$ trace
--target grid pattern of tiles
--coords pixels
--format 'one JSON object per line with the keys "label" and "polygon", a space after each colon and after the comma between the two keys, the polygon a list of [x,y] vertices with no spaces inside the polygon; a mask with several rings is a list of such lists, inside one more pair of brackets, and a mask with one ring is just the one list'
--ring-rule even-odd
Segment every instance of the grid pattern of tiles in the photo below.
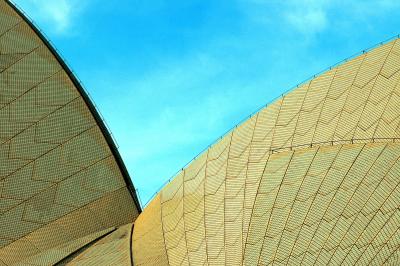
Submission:
{"label": "grid pattern of tiles", "polygon": [[323,265],[328,264],[365,265],[400,264],[400,226],[400,110],[398,106],[400,98],[400,41],[396,40],[380,46],[320,75],[266,107],[233,130],[184,169],[156,196],[135,222],[138,212],[117,162],[91,110],[66,71],[49,48],[26,21],[4,0],[0,1],[0,265],[115,265],[152,265]]}
{"label": "grid pattern of tiles", "polygon": [[58,245],[110,227],[122,225],[133,221],[139,213],[125,182],[122,172],[108,144],[104,134],[80,89],[76,87],[67,72],[43,40],[39,37],[29,23],[17,13],[13,7],[5,0],[0,0],[0,265],[12,265],[28,257],[42,252]]}
{"label": "grid pattern of tiles", "polygon": [[133,239],[135,265],[155,265],[164,260],[170,265],[257,265],[304,264],[308,265],[333,264],[388,264],[395,265],[399,263],[400,190],[399,185],[400,166],[398,160],[400,153],[400,83],[400,41],[396,39],[335,67],[307,82],[260,111],[228,134],[193,161],[166,185],[147,207],[136,222]]}

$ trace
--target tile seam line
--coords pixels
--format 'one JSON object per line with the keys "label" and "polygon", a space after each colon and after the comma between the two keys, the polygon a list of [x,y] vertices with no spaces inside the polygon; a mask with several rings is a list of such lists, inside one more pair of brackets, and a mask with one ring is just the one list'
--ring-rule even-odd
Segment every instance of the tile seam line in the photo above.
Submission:
{"label": "tile seam line", "polygon": [[115,159],[137,209],[138,209],[139,214],[143,211],[139,201],[136,191],[128,171],[125,165],[119,152],[115,142],[103,120],[99,113],[94,104],[78,79],[64,60],[50,42],[44,35],[42,32],[24,12],[14,3],[10,0],[4,0],[7,5],[24,21],[39,38],[54,57],[61,67],[64,70],[84,101],[90,112],[100,129]]}

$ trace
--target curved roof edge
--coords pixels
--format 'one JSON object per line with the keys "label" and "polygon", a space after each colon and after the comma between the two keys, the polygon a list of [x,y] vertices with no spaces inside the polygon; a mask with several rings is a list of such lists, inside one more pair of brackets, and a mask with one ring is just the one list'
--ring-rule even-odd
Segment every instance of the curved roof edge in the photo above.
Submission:
{"label": "curved roof edge", "polygon": [[56,59],[73,83],[82,97],[90,112],[94,118],[102,133],[114,157],[123,176],[125,182],[135,204],[140,215],[142,208],[139,200],[134,186],[129,174],[116,145],[108,129],[96,108],[92,101],[77,78],[72,71],[59,54],[49,41],[43,34],[40,29],[36,26],[34,24],[21,9],[18,8],[14,3],[9,0],[5,0],[6,3],[22,18],[41,40],[49,50]]}
{"label": "curved roof edge", "polygon": [[355,58],[389,42],[400,38],[400,34],[397,34],[383,41],[377,43],[367,48],[353,54],[333,64],[314,74],[286,90],[282,93],[274,98],[270,100],[265,104],[259,107],[248,115],[243,118],[233,126],[226,131],[218,137],[203,149],[194,157],[190,160],[175,173],[163,183],[155,193],[142,205],[144,209],[159,193],[165,186],[171,182],[174,177],[178,175],[178,174],[207,150],[235,129],[260,111],[264,108],[277,101],[286,95],[302,85],[308,82],[330,70],[336,67],[338,67],[350,60]]}

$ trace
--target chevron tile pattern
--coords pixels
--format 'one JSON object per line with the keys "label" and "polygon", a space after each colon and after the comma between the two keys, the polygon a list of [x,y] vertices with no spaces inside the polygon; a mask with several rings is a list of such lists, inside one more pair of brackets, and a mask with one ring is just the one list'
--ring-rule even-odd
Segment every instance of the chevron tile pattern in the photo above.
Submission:
{"label": "chevron tile pattern", "polygon": [[[396,39],[337,66],[305,83],[255,114],[212,146],[178,174],[151,202],[136,222],[133,239],[134,256],[136,265],[155,265],[164,260],[170,265],[355,265],[379,265],[386,264],[395,265],[399,263],[400,191],[400,164],[398,160],[400,153],[400,83],[400,41]],[[147,252],[138,252],[145,248],[144,243],[152,249]]]}
{"label": "chevron tile pattern", "polygon": [[26,258],[57,246],[62,243],[91,234],[97,231],[132,222],[139,213],[130,194],[122,174],[102,131],[81,93],[74,84],[67,72],[48,47],[27,22],[6,1],[0,0],[0,265],[12,265]]}
{"label": "chevron tile pattern", "polygon": [[266,107],[232,130],[194,160],[178,174],[158,193],[141,214],[114,150],[108,139],[102,124],[84,93],[51,48],[29,22],[6,0],[0,0],[0,266],[25,265],[317,265],[398,265],[400,261],[400,124],[400,40],[394,39],[343,63],[304,83]]}

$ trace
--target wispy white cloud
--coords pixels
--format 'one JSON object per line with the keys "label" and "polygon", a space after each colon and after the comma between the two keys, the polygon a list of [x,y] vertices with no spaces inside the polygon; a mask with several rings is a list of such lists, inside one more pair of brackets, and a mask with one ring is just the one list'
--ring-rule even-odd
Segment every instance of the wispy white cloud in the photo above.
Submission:
{"label": "wispy white cloud", "polygon": [[274,25],[278,22],[281,26],[280,30],[289,31],[293,30],[308,36],[313,36],[316,34],[338,25],[347,25],[356,22],[370,21],[371,17],[382,17],[400,7],[400,1],[396,0],[364,0],[366,1],[350,0],[346,1],[342,0],[289,0],[285,1],[269,0],[238,0],[245,11],[252,20],[269,26]]}
{"label": "wispy white cloud", "polygon": [[45,24],[54,32],[58,34],[66,34],[71,27],[73,23],[74,18],[83,10],[87,3],[87,1],[69,0],[59,0],[55,1],[45,0],[14,0],[13,2],[15,3],[35,21],[41,24]]}
{"label": "wispy white cloud", "polygon": [[282,27],[280,30],[291,28],[305,35],[312,35],[324,30],[329,24],[329,9],[333,1],[319,0],[290,0],[286,1],[266,0],[238,0],[245,8],[246,12],[252,20],[269,25],[275,25],[278,21]]}
{"label": "wispy white cloud", "polygon": [[290,25],[299,31],[304,34],[314,34],[324,30],[329,24],[328,14],[327,14],[329,6],[326,1],[308,0],[303,0],[290,3],[287,6],[286,11],[284,11],[284,17]]}

